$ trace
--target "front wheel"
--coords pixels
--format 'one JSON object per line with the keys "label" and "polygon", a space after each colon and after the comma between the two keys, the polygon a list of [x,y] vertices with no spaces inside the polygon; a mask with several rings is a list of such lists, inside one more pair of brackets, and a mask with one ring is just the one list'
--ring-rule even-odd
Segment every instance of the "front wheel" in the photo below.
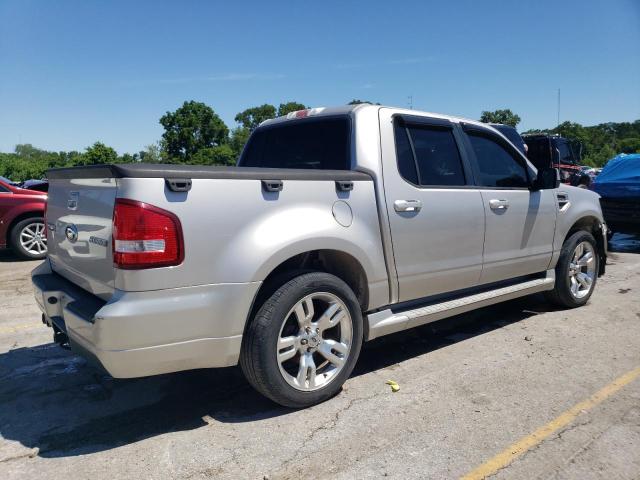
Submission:
{"label": "front wheel", "polygon": [[554,290],[547,293],[548,299],[554,303],[567,308],[574,308],[586,304],[593,292],[596,284],[600,260],[597,251],[597,245],[593,235],[585,231],[577,231],[564,242],[555,270],[556,278]]}
{"label": "front wheel", "polygon": [[14,225],[10,233],[10,243],[13,251],[22,258],[31,259],[43,259],[47,253],[47,240],[46,236],[44,218],[40,217],[31,217],[20,221]]}
{"label": "front wheel", "polygon": [[241,367],[248,380],[256,390],[281,405],[296,408],[307,407],[321,402],[335,395],[352,372],[360,352],[363,336],[363,321],[359,303],[351,289],[339,278],[323,272],[313,272],[298,276],[283,285],[265,301],[246,331],[241,354]]}

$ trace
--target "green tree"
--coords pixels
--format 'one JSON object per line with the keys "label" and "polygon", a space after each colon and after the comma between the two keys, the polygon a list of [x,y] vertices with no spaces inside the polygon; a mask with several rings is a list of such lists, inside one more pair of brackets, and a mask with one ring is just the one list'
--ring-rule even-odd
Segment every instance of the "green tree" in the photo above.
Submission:
{"label": "green tree", "polygon": [[192,156],[189,162],[190,164],[205,165],[235,165],[236,161],[236,156],[231,146],[227,144],[220,145],[201,149]]}
{"label": "green tree", "polygon": [[587,155],[583,156],[583,163],[587,165],[597,167],[601,167],[605,165],[607,161],[616,156],[617,152],[609,145],[604,145],[603,147],[596,151],[589,152]]}
{"label": "green tree", "polygon": [[91,147],[87,147],[84,153],[79,156],[77,165],[92,165],[118,163],[118,153],[113,149],[100,142],[95,142]]}
{"label": "green tree", "polygon": [[234,153],[235,158],[238,159],[245,145],[249,138],[251,132],[248,128],[242,127],[238,127],[232,131],[230,141],[230,145]]}
{"label": "green tree", "polygon": [[174,112],[168,112],[160,118],[160,124],[164,127],[165,131],[162,136],[162,147],[170,162],[181,163],[186,163],[201,149],[219,146],[227,143],[229,130],[212,108],[201,102],[190,101],[186,102]]}
{"label": "green tree", "polygon": [[263,105],[246,109],[235,116],[235,121],[241,124],[241,126],[252,132],[259,124],[268,119],[275,118],[276,114],[276,109],[273,105],[267,104],[263,104]]}
{"label": "green tree", "polygon": [[118,157],[117,162],[118,163],[136,163],[140,161],[138,153],[131,154],[127,153],[122,154],[124,155]]}
{"label": "green tree", "polygon": [[158,143],[152,143],[154,144],[147,145],[144,150],[140,151],[138,154],[141,162],[148,163],[163,163],[164,159],[163,154],[161,147]]}
{"label": "green tree", "polygon": [[631,137],[633,138],[628,138],[620,140],[619,145],[619,151],[622,153],[640,153],[640,137]]}
{"label": "green tree", "polygon": [[298,103],[294,101],[291,101],[286,103],[281,103],[278,108],[277,115],[278,117],[285,116],[289,113],[297,111],[306,109],[307,108],[304,104]]}
{"label": "green tree", "polygon": [[509,109],[499,109],[494,111],[483,111],[481,114],[480,121],[484,123],[496,123],[508,125],[515,127],[520,123],[521,119],[518,115],[514,113]]}

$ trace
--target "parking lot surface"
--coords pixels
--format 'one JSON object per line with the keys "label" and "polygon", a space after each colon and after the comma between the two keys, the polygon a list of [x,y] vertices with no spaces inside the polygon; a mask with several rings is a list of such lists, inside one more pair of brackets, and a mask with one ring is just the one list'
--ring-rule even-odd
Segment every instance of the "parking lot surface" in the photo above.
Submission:
{"label": "parking lot surface", "polygon": [[[588,305],[576,310],[555,310],[540,295],[521,299],[366,343],[354,374],[338,397],[307,410],[287,410],[264,399],[249,387],[238,368],[180,373],[136,380],[115,380],[86,364],[82,359],[52,343],[51,330],[43,326],[32,296],[29,273],[38,262],[20,262],[5,252],[0,253],[0,479],[89,479],[308,478],[466,478],[640,479],[640,239],[615,236],[611,246],[616,250]],[[398,382],[401,390],[393,394],[386,380]]]}

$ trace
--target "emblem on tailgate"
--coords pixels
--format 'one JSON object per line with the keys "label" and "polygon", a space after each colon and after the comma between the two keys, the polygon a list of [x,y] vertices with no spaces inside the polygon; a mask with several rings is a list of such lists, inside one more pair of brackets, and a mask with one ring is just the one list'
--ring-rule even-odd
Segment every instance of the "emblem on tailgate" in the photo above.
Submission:
{"label": "emblem on tailgate", "polygon": [[71,191],[70,193],[69,191],[69,196],[67,204],[69,210],[75,210],[77,209],[79,196],[79,192],[75,191]]}
{"label": "emblem on tailgate", "polygon": [[78,230],[75,224],[70,224],[66,226],[65,231],[65,235],[68,240],[72,243],[76,242],[78,238]]}
{"label": "emblem on tailgate", "polygon": [[107,247],[108,243],[109,242],[105,239],[98,237],[94,236],[90,236],[89,238],[89,242],[103,247]]}

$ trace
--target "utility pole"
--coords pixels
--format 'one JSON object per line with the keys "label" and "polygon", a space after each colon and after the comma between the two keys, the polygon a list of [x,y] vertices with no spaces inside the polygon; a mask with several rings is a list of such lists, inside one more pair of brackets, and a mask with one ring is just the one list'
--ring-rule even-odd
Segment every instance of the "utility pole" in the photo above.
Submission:
{"label": "utility pole", "polygon": [[557,95],[557,126],[561,125],[560,124],[560,115],[561,95],[561,91],[559,87]]}
{"label": "utility pole", "polygon": [[413,97],[414,96],[410,95],[406,98],[408,98],[408,105],[410,110],[414,109],[413,108]]}

